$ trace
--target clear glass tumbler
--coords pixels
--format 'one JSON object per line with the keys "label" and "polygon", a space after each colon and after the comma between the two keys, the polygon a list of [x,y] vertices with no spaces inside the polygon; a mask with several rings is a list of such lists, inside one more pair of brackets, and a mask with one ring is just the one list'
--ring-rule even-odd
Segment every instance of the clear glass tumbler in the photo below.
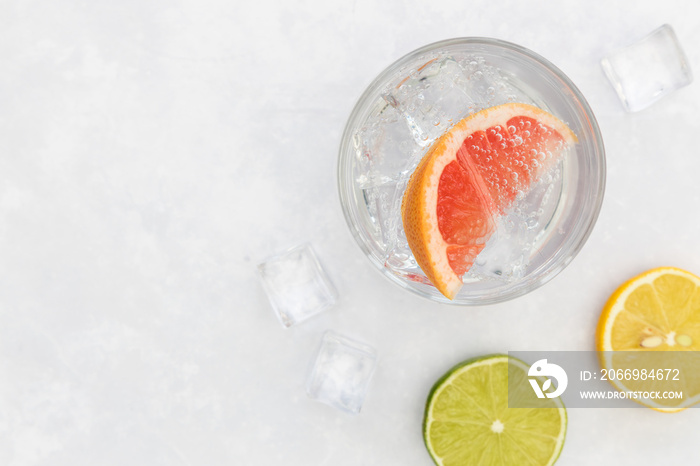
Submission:
{"label": "clear glass tumbler", "polygon": [[[588,104],[571,80],[546,59],[518,45],[490,38],[458,38],[427,45],[404,56],[380,73],[363,93],[350,116],[341,141],[338,163],[338,183],[342,209],[351,232],[364,254],[392,282],[414,293],[434,301],[462,305],[480,305],[505,301],[527,293],[544,284],[567,266],[585,243],[595,223],[602,203],[605,181],[605,158],[603,142],[596,120]],[[522,102],[542,108],[566,123],[577,136],[578,142],[567,150],[554,173],[518,201],[528,211],[479,255],[491,254],[487,262],[497,257],[503,264],[463,276],[464,285],[454,300],[448,300],[431,284],[415,261],[405,239],[401,219],[401,200],[412,171],[434,141],[460,119],[479,110],[507,102]]]}

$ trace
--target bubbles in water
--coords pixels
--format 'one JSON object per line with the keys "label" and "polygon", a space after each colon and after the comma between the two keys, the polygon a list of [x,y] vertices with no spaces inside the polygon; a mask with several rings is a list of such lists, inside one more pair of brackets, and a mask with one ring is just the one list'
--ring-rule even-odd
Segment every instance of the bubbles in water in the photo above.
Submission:
{"label": "bubbles in water", "polygon": [[[415,261],[405,239],[400,212],[402,196],[411,173],[434,141],[454,123],[467,115],[492,106],[515,101],[533,103],[503,71],[489,65],[483,57],[468,55],[455,56],[437,53],[426,57],[419,67],[404,67],[385,91],[365,126],[352,137],[356,155],[356,181],[363,190],[365,204],[379,243],[384,250],[386,267],[394,273],[409,280],[429,283]],[[474,267],[471,276],[480,279],[514,280],[526,273],[528,262],[539,232],[552,214],[551,209],[538,209],[539,203],[555,199],[555,192],[545,188],[560,176],[559,171],[546,174],[541,187],[527,192],[519,191],[516,195],[516,205],[499,223],[497,234],[492,239],[498,249],[488,246],[476,260],[482,267]],[[529,137],[534,126],[528,120],[521,120],[515,125],[495,128],[488,136],[504,150],[507,146],[504,134],[519,135],[509,141],[514,146],[520,146]],[[538,148],[529,150],[516,164],[527,171],[539,169],[550,155]],[[504,180],[485,180],[489,187],[498,182],[503,186],[518,185],[518,172],[503,173]],[[493,153],[474,145],[474,154],[486,163],[494,162]],[[522,160],[539,159],[529,167]]]}

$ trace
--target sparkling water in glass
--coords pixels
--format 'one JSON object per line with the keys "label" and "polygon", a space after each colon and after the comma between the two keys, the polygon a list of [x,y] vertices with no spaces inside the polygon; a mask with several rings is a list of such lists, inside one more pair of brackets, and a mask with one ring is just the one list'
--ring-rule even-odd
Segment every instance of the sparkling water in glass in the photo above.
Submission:
{"label": "sparkling water in glass", "polygon": [[[569,263],[590,233],[601,204],[605,176],[604,151],[598,127],[588,105],[573,84],[548,61],[521,47],[492,39],[466,38],[445,41],[427,46],[403,57],[380,74],[365,92],[350,116],[341,144],[338,171],[341,201],[351,232],[366,255],[389,279],[406,289],[436,301],[464,304],[481,304],[500,301],[523,294],[544,283]],[[464,117],[484,109],[509,102],[519,102],[540,107],[567,123],[580,141],[565,151],[559,163],[532,185],[498,221],[497,229],[469,272],[463,276],[464,286],[453,302],[440,295],[417,264],[407,242],[401,217],[401,202],[411,175],[426,152],[438,138]]]}

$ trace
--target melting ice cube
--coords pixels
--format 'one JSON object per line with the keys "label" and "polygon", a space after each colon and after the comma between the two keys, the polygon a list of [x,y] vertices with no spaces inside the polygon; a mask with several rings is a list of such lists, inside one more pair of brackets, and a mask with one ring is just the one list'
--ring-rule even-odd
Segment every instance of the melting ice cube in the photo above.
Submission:
{"label": "melting ice cube", "polygon": [[366,395],[370,380],[374,372],[377,358],[375,349],[367,345],[353,340],[333,332],[329,331],[324,336],[313,367],[308,379],[306,388],[309,397],[351,414],[359,414]]}
{"label": "melting ice cube", "polygon": [[258,272],[273,309],[283,326],[288,327],[299,323],[329,308],[335,304],[337,297],[337,293],[309,244],[302,244],[282,253],[269,258],[258,266]]}

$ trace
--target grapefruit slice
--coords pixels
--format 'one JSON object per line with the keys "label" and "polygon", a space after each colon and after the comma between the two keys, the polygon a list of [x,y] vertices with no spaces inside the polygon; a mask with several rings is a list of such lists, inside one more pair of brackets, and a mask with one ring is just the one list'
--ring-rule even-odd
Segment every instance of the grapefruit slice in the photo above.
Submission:
{"label": "grapefruit slice", "polygon": [[519,192],[525,193],[533,183],[557,163],[563,150],[577,141],[575,134],[561,121],[552,115],[534,106],[518,103],[511,103],[485,109],[460,121],[434,143],[418,165],[410,179],[402,201],[402,218],[407,240],[417,262],[430,281],[449,299],[453,299],[463,284],[462,277],[471,267],[475,259],[495,229],[496,219],[512,205]]}

